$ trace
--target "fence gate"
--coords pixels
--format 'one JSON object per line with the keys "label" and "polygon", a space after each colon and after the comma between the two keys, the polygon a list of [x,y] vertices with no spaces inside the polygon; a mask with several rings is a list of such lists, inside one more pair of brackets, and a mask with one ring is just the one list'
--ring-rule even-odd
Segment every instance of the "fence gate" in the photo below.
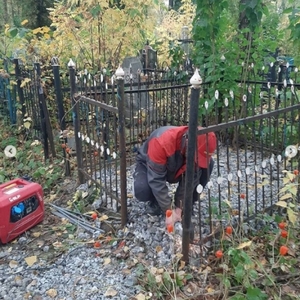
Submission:
{"label": "fence gate", "polygon": [[[126,186],[126,150],[124,128],[124,78],[118,79],[117,92],[111,92],[108,100],[103,93],[101,101],[93,99],[84,95],[77,95],[73,94],[73,114],[75,133],[76,153],[79,175],[79,179],[82,183],[87,181],[91,181],[97,186],[100,191],[101,206],[108,210],[116,212],[121,211],[122,225],[125,225],[127,221]],[[75,86],[75,74],[70,70],[71,85]],[[85,93],[90,95],[92,93]]]}

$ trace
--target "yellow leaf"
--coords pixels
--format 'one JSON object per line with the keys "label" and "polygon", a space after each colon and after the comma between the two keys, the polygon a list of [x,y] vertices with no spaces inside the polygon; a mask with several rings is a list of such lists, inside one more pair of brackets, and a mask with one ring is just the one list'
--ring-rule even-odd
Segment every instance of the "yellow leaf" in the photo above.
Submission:
{"label": "yellow leaf", "polygon": [[230,201],[226,200],[223,201],[229,206],[227,207],[231,208],[231,205]]}
{"label": "yellow leaf", "polygon": [[37,256],[29,256],[31,257],[26,257],[25,260],[28,266],[31,267],[36,261],[37,263]]}
{"label": "yellow leaf", "polygon": [[11,260],[9,263],[10,268],[16,268],[18,266],[18,262],[14,260]]}
{"label": "yellow leaf", "polygon": [[290,222],[291,222],[294,226],[297,220],[297,216],[295,212],[290,208],[288,208],[287,211],[288,217]]}
{"label": "yellow leaf", "polygon": [[162,275],[158,274],[160,275],[156,275],[155,277],[156,283],[161,283],[162,281]]}
{"label": "yellow leaf", "polygon": [[108,297],[113,297],[117,295],[119,293],[117,291],[110,287],[109,287],[105,293],[105,296]]}
{"label": "yellow leaf", "polygon": [[36,238],[40,236],[41,234],[41,232],[34,232],[32,233],[33,237],[37,237]]}
{"label": "yellow leaf", "polygon": [[286,193],[288,194],[284,194],[284,195],[280,197],[280,201],[285,200],[292,198],[292,194],[290,193]]}
{"label": "yellow leaf", "polygon": [[287,172],[286,174],[290,181],[292,181],[295,177],[293,173]]}
{"label": "yellow leaf", "polygon": [[159,245],[157,246],[156,247],[156,251],[157,253],[162,251],[162,247]]}
{"label": "yellow leaf", "polygon": [[31,122],[27,122],[29,121],[25,122],[24,122],[23,126],[27,129],[30,129],[31,125]]}
{"label": "yellow leaf", "polygon": [[112,260],[108,257],[104,259],[104,261],[103,265],[106,265],[110,264],[111,261]]}
{"label": "yellow leaf", "polygon": [[140,293],[134,297],[136,298],[134,299],[139,300],[146,300],[146,296],[144,294]]}
{"label": "yellow leaf", "polygon": [[287,203],[284,201],[279,201],[275,204],[278,206],[286,208],[287,207]]}
{"label": "yellow leaf", "polygon": [[22,88],[28,83],[32,80],[28,78],[24,78],[26,79],[22,80],[22,82],[20,86]]}
{"label": "yellow leaf", "polygon": [[295,196],[297,196],[297,185],[296,187],[295,185],[291,187],[290,192]]}
{"label": "yellow leaf", "polygon": [[50,35],[47,33],[45,33],[44,36],[45,39],[50,39]]}
{"label": "yellow leaf", "polygon": [[252,241],[248,241],[248,242],[241,243],[236,249],[244,249],[242,248],[249,247],[252,243]]}
{"label": "yellow leaf", "polygon": [[46,293],[49,297],[54,298],[57,296],[57,290],[55,289],[49,289]]}
{"label": "yellow leaf", "polygon": [[104,215],[100,217],[99,220],[102,221],[109,219],[108,218],[108,216],[106,215]]}
{"label": "yellow leaf", "polygon": [[21,24],[23,26],[28,23],[28,20],[26,19],[22,21]]}
{"label": "yellow leaf", "polygon": [[207,289],[208,294],[209,293],[213,293],[215,290],[213,288],[209,287]]}
{"label": "yellow leaf", "polygon": [[43,32],[47,33],[51,30],[50,29],[49,27],[43,27]]}
{"label": "yellow leaf", "polygon": [[285,177],[284,179],[283,177],[283,184],[285,185],[290,182],[290,179]]}
{"label": "yellow leaf", "polygon": [[34,34],[37,34],[42,32],[42,29],[39,27],[32,30],[33,35]]}

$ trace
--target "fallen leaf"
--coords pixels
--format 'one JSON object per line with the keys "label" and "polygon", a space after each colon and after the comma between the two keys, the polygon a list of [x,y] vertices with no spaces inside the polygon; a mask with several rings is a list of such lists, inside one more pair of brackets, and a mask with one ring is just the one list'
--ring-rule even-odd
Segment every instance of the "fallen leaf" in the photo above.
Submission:
{"label": "fallen leaf", "polygon": [[129,251],[130,250],[129,247],[125,246],[123,250],[125,253]]}
{"label": "fallen leaf", "polygon": [[103,265],[107,265],[110,264],[111,260],[108,256],[107,258],[104,258],[104,261]]}
{"label": "fallen leaf", "polygon": [[249,247],[252,243],[252,241],[248,241],[248,242],[241,243],[236,249],[244,249],[242,248]]}
{"label": "fallen leaf", "polygon": [[46,293],[49,297],[54,298],[57,296],[57,290],[55,289],[49,289]]}
{"label": "fallen leaf", "polygon": [[57,241],[58,242],[53,243],[53,246],[59,248],[63,246],[63,244],[62,243]]}
{"label": "fallen leaf", "polygon": [[156,252],[158,253],[162,251],[162,247],[160,246],[156,246]]}
{"label": "fallen leaf", "polygon": [[133,194],[129,193],[128,195],[127,193],[127,198],[133,198]]}
{"label": "fallen leaf", "polygon": [[109,217],[106,215],[104,215],[100,217],[99,220],[102,221],[107,220]]}
{"label": "fallen leaf", "polygon": [[118,246],[118,248],[121,248],[125,246],[126,242],[124,240],[120,242]]}
{"label": "fallen leaf", "polygon": [[41,232],[34,232],[32,233],[33,237],[37,237],[36,238],[40,236],[41,234]]}
{"label": "fallen leaf", "polygon": [[31,267],[36,261],[37,263],[37,256],[29,256],[31,257],[26,257],[25,260],[28,266]]}
{"label": "fallen leaf", "polygon": [[10,268],[16,268],[18,266],[18,262],[14,260],[11,260],[9,263]]}
{"label": "fallen leaf", "polygon": [[162,283],[162,275],[158,274],[160,275],[156,275],[155,277],[156,283]]}
{"label": "fallen leaf", "polygon": [[109,287],[105,293],[105,295],[103,296],[109,297],[113,297],[117,295],[119,293],[117,291],[110,287]]}
{"label": "fallen leaf", "polygon": [[144,294],[140,293],[134,297],[136,298],[134,299],[139,300],[145,300],[146,298],[146,296]]}

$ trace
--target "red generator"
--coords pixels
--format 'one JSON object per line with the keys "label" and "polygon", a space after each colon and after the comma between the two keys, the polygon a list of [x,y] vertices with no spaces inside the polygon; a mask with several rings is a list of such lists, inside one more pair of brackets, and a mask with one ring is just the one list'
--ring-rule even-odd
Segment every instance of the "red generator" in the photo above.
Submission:
{"label": "red generator", "polygon": [[0,185],[0,243],[4,244],[7,243],[37,224],[41,222],[44,218],[44,210],[43,191],[41,185],[33,182],[18,178]]}

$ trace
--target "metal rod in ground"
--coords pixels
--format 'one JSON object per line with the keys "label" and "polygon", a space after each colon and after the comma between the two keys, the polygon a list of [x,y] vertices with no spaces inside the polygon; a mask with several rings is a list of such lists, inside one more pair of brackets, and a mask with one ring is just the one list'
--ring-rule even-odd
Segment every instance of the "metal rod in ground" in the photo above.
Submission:
{"label": "metal rod in ground", "polygon": [[[52,211],[53,214],[58,215],[58,213],[60,217],[62,217],[66,218],[71,221],[71,220],[76,224],[82,227],[84,226],[85,229],[88,228],[92,230],[93,231],[97,230],[98,231],[104,232],[105,231],[101,229],[90,225],[86,220],[81,217],[79,217],[75,215],[71,212],[69,212],[62,208],[58,207],[54,205],[50,205],[53,206],[57,211],[58,212]],[[89,229],[88,231],[90,231]]]}
{"label": "metal rod in ground", "polygon": [[92,229],[87,227],[83,224],[79,223],[78,221],[73,219],[69,216],[64,215],[63,213],[59,212],[55,211],[57,212],[51,212],[55,215],[61,218],[66,218],[73,224],[78,226],[82,228],[86,231],[91,232],[89,233],[94,233],[96,230],[96,228]]}
{"label": "metal rod in ground", "polygon": [[71,223],[76,225],[80,227],[89,232],[94,233],[97,231],[103,233],[105,231],[97,227],[94,227],[87,223],[83,222],[80,220],[62,212],[57,211],[53,211],[52,213],[57,216],[63,218],[67,218]]}
{"label": "metal rod in ground", "polygon": [[192,232],[191,222],[193,205],[193,199],[192,201],[193,193],[194,172],[195,164],[194,160],[196,145],[198,114],[198,108],[200,92],[201,77],[200,76],[197,69],[190,81],[192,85],[191,98],[189,117],[188,139],[187,152],[187,164],[185,179],[185,195],[183,211],[183,224],[182,247],[182,260],[188,263],[189,261],[189,254],[190,236]]}
{"label": "metal rod in ground", "polygon": [[73,219],[79,221],[77,222],[83,223],[87,226],[91,228],[95,228],[95,227],[90,225],[86,220],[81,218],[77,216],[72,213],[70,213],[66,211],[65,210],[60,208],[61,209],[57,209],[58,212],[69,218],[69,217]]}

